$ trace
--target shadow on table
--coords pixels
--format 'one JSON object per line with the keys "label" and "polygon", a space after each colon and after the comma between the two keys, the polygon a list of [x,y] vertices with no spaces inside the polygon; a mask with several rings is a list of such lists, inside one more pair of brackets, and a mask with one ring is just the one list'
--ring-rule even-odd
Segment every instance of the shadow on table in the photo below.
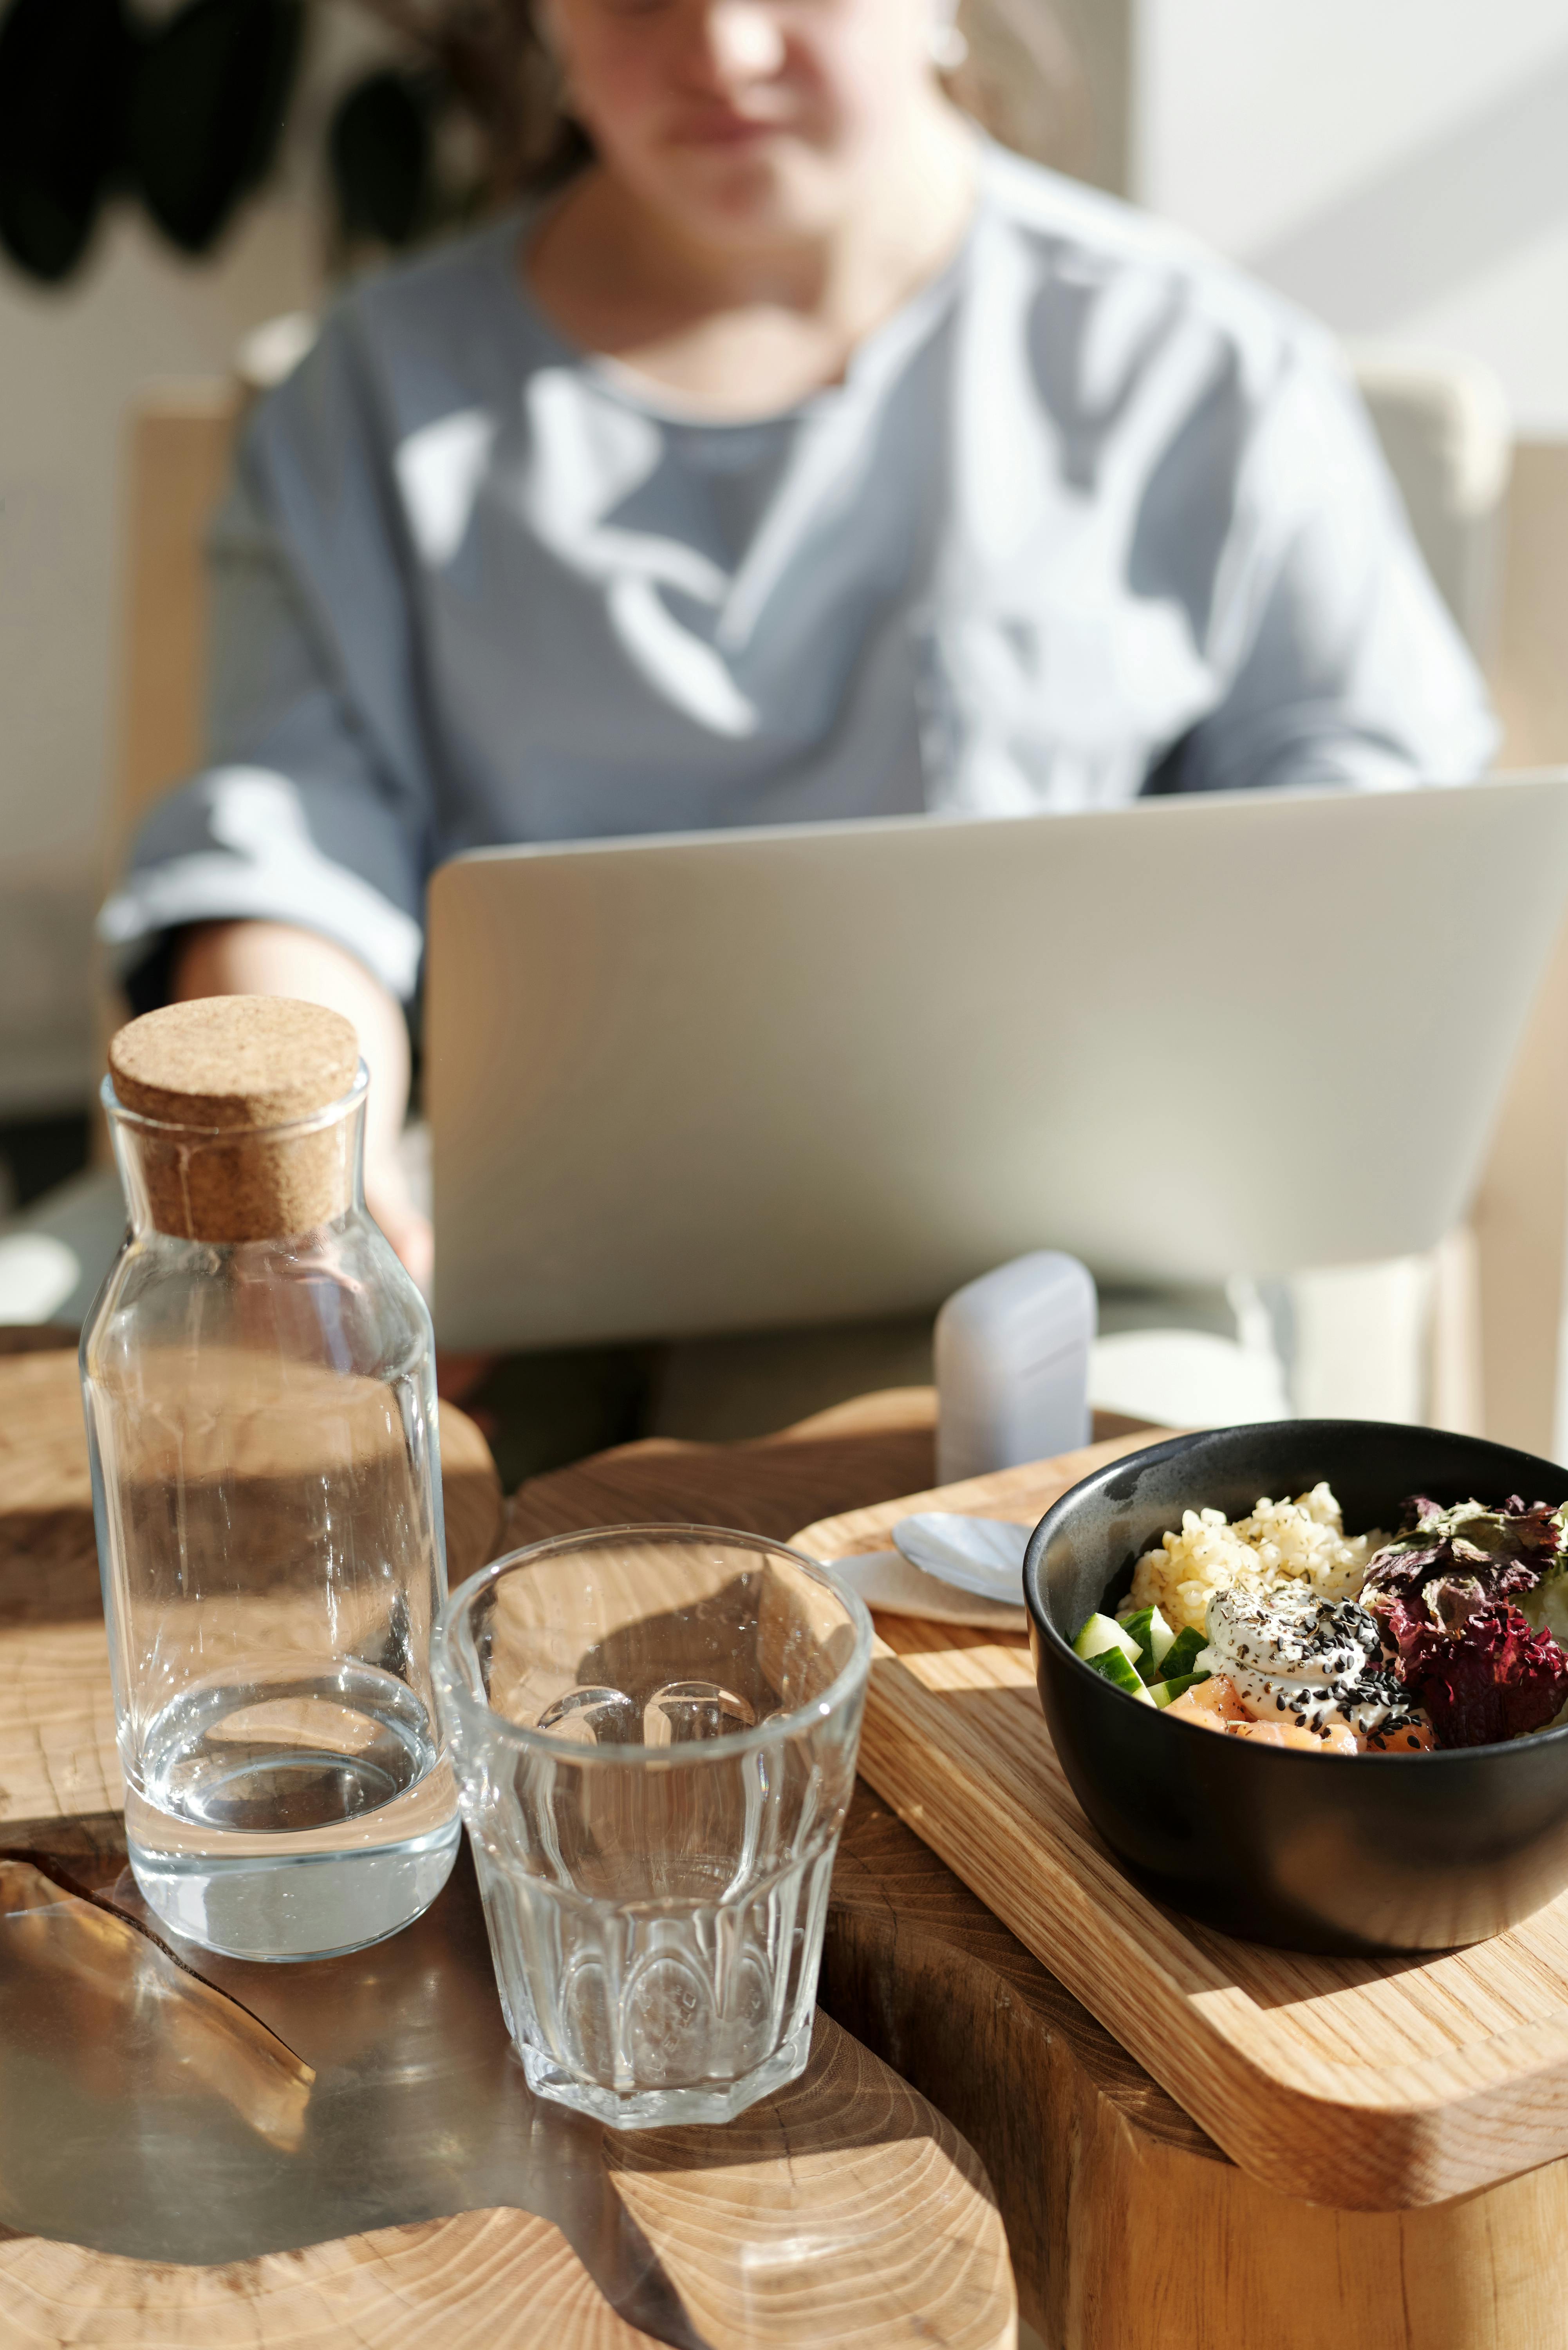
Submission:
{"label": "shadow on table", "polygon": [[442,1897],[404,1933],[363,1952],[289,1968],[249,1965],[133,1934],[124,1918],[148,1918],[126,1866],[122,1821],[102,1814],[84,1820],[9,1824],[0,1869],[0,2228],[146,2261],[213,2265],[476,2210],[513,2206],[556,2223],[618,2314],[678,2350],[703,2350],[703,2338],[653,2246],[663,2243],[725,2301],[738,2261],[746,2292],[776,2301],[842,2267],[846,2293],[864,2287],[868,2229],[892,2273],[921,2273],[922,2244],[983,2241],[975,2214],[995,2203],[978,2158],[948,2121],[828,2018],[819,2015],[807,2074],[725,2126],[616,2133],[530,2095],[504,2025],[467,1847]]}
{"label": "shadow on table", "polygon": [[[346,1957],[294,1967],[251,1966],[186,1948],[194,1982],[165,1949],[59,1889],[57,1902],[79,1913],[75,1934],[15,1887],[26,1872],[12,1862],[0,1931],[0,2221],[12,2230],[146,2261],[216,2264],[476,2210],[513,2206],[556,2223],[620,2315],[678,2350],[702,2350],[702,2340],[615,2184],[606,2131],[528,2092],[496,1999],[481,1906],[465,1846],[446,1891],[421,1920],[389,1941]],[[33,1850],[129,1915],[147,1918],[126,1867],[122,1822],[108,1815],[5,1827],[7,1846]],[[219,2014],[209,1985],[228,1995]]]}

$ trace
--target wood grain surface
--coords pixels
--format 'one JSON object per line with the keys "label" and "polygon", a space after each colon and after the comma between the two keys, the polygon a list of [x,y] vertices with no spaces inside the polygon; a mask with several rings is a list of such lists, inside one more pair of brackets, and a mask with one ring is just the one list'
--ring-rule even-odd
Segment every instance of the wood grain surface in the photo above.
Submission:
{"label": "wood grain surface", "polygon": [[[1051,2350],[1320,2350],[1325,2340],[1344,2350],[1560,2350],[1568,2336],[1568,2159],[1457,2200],[1394,2213],[1336,2210],[1284,2195],[1244,2172],[890,1807],[863,1788],[846,1825],[833,1880],[819,1995],[823,2006],[934,2103],[976,2147],[996,2187],[1012,2251],[1021,2313]],[[597,1523],[696,1516],[788,1538],[791,1495],[809,1493],[823,1516],[929,1486],[934,1463],[929,1389],[865,1398],[761,1444],[714,1448],[639,1445],[601,1456],[524,1486],[508,1509],[510,1544]],[[1029,1472],[979,1497],[993,1515],[1026,1514]],[[906,1510],[902,1501],[873,1511],[868,1526]]]}
{"label": "wood grain surface", "polygon": [[[867,1790],[850,1813],[834,1879],[821,1984],[822,2005],[915,2087],[971,2142],[996,2183],[1024,2315],[1052,2350],[1162,2350],[1178,2342],[1210,2350],[1563,2350],[1568,2288],[1568,2161],[1559,2160],[1461,2200],[1394,2214],[1336,2210],[1285,2197],[1242,2171],[923,1842]],[[629,1446],[524,1486],[506,1512],[507,1543],[607,1522],[707,1519],[785,1537],[807,1517],[834,1515],[929,1484],[933,1401],[928,1389],[859,1400],[764,1443],[721,1448]],[[505,2338],[485,2283],[520,2216],[498,2212],[245,2266],[244,2293],[301,2286],[290,2333],[252,2332],[241,2339],[311,2341],[301,2309],[319,2325],[355,2302],[358,2265],[374,2270],[364,2331],[321,2332],[324,2345],[449,2334],[454,2345]],[[38,2326],[36,2299],[14,2299],[13,2264],[85,2257],[31,2243],[0,2247],[0,2342],[182,2342],[186,2336],[107,2314],[101,2288],[71,2284],[64,2297],[84,2314],[75,2334],[67,2311]],[[26,2308],[26,2331],[3,2331]]]}
{"label": "wood grain surface", "polygon": [[729,1445],[705,1445],[659,1438],[610,1450],[524,1483],[507,1505],[503,1539],[508,1550],[561,1532],[619,1523],[696,1523],[732,1527],[784,1539],[801,1518],[791,1512],[803,1495],[816,1517],[848,1511],[888,1492],[929,1480],[934,1463],[934,1396],[927,1388],[888,1390],[843,1403],[768,1438]]}
{"label": "wood grain surface", "polygon": [[493,2209],[215,2267],[144,2263],[30,2237],[0,2243],[0,2350],[53,2350],[90,2344],[98,2350],[259,2350],[259,2345],[287,2345],[287,2350],[365,2350],[372,2344],[405,2350],[496,2350],[503,2344],[576,2350],[647,2350],[652,2338],[619,2319],[554,2224],[515,2210]]}
{"label": "wood grain surface", "polygon": [[[929,2103],[826,2016],[819,2016],[807,2073],[726,2127],[610,2136],[613,2187],[658,2256],[698,2335],[714,2350],[782,2350],[796,2344],[835,2350],[896,2350],[933,2342],[955,2350],[1009,2350],[1016,2334],[1007,2245],[986,2175],[973,2151]],[[432,2342],[493,2350],[617,2350],[651,2339],[613,2312],[557,2228],[535,2215],[506,2208],[391,2229],[213,2268],[135,2261],[27,2236],[0,2242],[0,2350],[83,2343],[161,2350],[350,2349]]]}
{"label": "wood grain surface", "polygon": [[619,2135],[611,2161],[618,2193],[659,2254],[696,2326],[716,2350],[828,2340],[844,2350],[892,2350],[896,2344],[984,2344],[997,2340],[997,2312],[1012,2300],[1012,2273],[988,2179],[971,2147],[927,2101],[826,2016],[819,2016],[809,2072],[797,2083],[724,2126]]}
{"label": "wood grain surface", "polygon": [[[752,2350],[784,2343],[884,2350],[933,2341],[967,2350],[1007,2350],[1016,2337],[1015,2298],[1002,2222],[981,2162],[950,2125],[879,2059],[820,2014],[807,2074],[729,2128],[622,2138],[615,2184],[714,2350]],[[610,2309],[558,2230],[527,2213],[493,2209],[210,2269],[143,2262],[26,2236],[0,2242],[0,2350],[26,2345],[251,2345],[328,2350],[431,2342],[571,2350],[645,2342]],[[40,1350],[0,1361],[0,1669],[10,1702],[0,1712],[0,1819],[52,1818],[115,1807],[120,1798],[74,1352]],[[443,1404],[441,1431],[449,1558],[454,1581],[497,1549],[500,1490],[486,1446],[464,1416]],[[929,1423],[903,1457],[929,1456]],[[851,1494],[834,1480],[802,1491]]]}
{"label": "wood grain surface", "polygon": [[867,1792],[851,1813],[836,1868],[819,1994],[822,2004],[934,2102],[972,2143],[995,2183],[1012,2256],[1021,2314],[1052,2350],[1560,2350],[1568,2336],[1568,2161],[1560,2160],[1461,2200],[1393,2214],[1338,2210],[1285,2197],[1241,2171],[895,1814]]}
{"label": "wood grain surface", "polygon": [[[1382,1960],[1316,1959],[1231,1939],[1153,1904],[1127,1881],[1081,1812],[1055,1760],[1023,1639],[883,1617],[859,1759],[869,1782],[1244,2168],[1280,2193],[1351,2210],[1393,2210],[1441,2202],[1525,2171],[1568,2152],[1568,1896],[1493,1940],[1456,1952]],[[932,1506],[1034,1518],[1085,1472],[1137,1442],[1125,1438],[1052,1462],[817,1521],[794,1537],[800,1547],[825,1560],[885,1546],[898,1514]]]}

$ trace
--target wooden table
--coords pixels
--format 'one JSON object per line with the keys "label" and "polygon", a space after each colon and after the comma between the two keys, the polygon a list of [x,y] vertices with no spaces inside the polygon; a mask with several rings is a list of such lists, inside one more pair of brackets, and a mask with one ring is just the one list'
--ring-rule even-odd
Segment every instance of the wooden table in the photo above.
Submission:
{"label": "wooden table", "polygon": [[[819,1998],[827,2011],[926,2095],[976,2146],[995,2184],[1009,2235],[1023,2316],[1054,2350],[1563,2350],[1568,2333],[1568,2159],[1552,2162],[1451,2202],[1403,2211],[1340,2210],[1285,2198],[1241,2169],[919,1840],[864,1787],[851,1814],[836,1868]],[[524,1485],[509,1506],[510,1544],[593,1523],[694,1517],[779,1535],[896,1495],[918,1493],[933,1482],[934,1398],[923,1388],[863,1399],[760,1443],[718,1448],[649,1443],[620,1449]],[[1119,1435],[1134,1425],[1103,1416],[1096,1435]]]}
{"label": "wooden table", "polygon": [[[823,2008],[918,2090],[978,2149],[993,2180],[1007,2229],[1022,2314],[1053,2350],[1561,2350],[1568,2335],[1559,2247],[1568,2228],[1568,2166],[1557,2162],[1459,2202],[1404,2213],[1343,2212],[1285,2199],[1241,2171],[929,1850],[865,1789],[852,1810],[836,1868],[820,1995]],[[507,1509],[506,1544],[604,1522],[700,1518],[784,1536],[806,1523],[931,1483],[933,1399],[924,1388],[861,1399],[763,1442],[716,1449],[659,1442],[626,1447],[525,1484]],[[93,1783],[92,1734],[78,1705],[73,1727],[41,1722],[67,1790]],[[55,1575],[68,1580],[78,1552],[38,1524],[37,1555],[56,1541]],[[12,1772],[7,1731],[0,1726],[0,1784]]]}
{"label": "wooden table", "polygon": [[[1006,2350],[1015,2338],[1015,2299],[1002,2223],[982,2168],[954,2126],[875,2055],[822,2014],[804,2079],[724,2129],[602,2135],[614,2205],[652,2251],[689,2340],[720,2350],[820,2344],[882,2350],[919,2342]],[[0,2226],[0,2350],[91,2342],[142,2350],[288,2345],[291,2350],[362,2350],[372,2343],[456,2350],[630,2350],[651,2338],[616,2313],[557,2226],[525,2210],[492,2207],[207,2267],[129,2258]],[[117,1853],[119,1783],[74,1355],[43,1346],[0,1365],[0,1846],[70,1849],[83,1883],[100,1884],[88,1861]],[[496,1550],[502,1498],[490,1455],[471,1422],[443,1406],[442,1444],[449,1551],[455,1578]]]}

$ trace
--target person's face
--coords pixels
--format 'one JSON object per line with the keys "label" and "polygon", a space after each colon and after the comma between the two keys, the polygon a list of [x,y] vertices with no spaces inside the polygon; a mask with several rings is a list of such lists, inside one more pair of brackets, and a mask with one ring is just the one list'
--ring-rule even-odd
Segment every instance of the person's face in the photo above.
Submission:
{"label": "person's face", "polygon": [[648,203],[704,238],[740,244],[821,233],[843,216],[866,172],[930,94],[931,0],[546,0],[543,26],[565,70],[568,103],[607,167]]}

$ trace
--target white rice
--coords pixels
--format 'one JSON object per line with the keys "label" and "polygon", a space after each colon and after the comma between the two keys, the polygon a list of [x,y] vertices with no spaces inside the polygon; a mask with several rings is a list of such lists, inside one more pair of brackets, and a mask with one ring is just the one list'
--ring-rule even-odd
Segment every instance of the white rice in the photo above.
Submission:
{"label": "white rice", "polygon": [[1265,1592],[1288,1583],[1304,1582],[1331,1602],[1358,1597],[1370,1559],[1388,1538],[1376,1530],[1356,1537],[1345,1536],[1340,1506],[1326,1481],[1293,1502],[1260,1499],[1251,1515],[1230,1524],[1220,1509],[1187,1510],[1179,1533],[1163,1535],[1160,1547],[1141,1556],[1135,1571],[1129,1605],[1139,1608],[1157,1605],[1173,1629],[1206,1630],[1207,1606],[1213,1593],[1233,1589]]}

